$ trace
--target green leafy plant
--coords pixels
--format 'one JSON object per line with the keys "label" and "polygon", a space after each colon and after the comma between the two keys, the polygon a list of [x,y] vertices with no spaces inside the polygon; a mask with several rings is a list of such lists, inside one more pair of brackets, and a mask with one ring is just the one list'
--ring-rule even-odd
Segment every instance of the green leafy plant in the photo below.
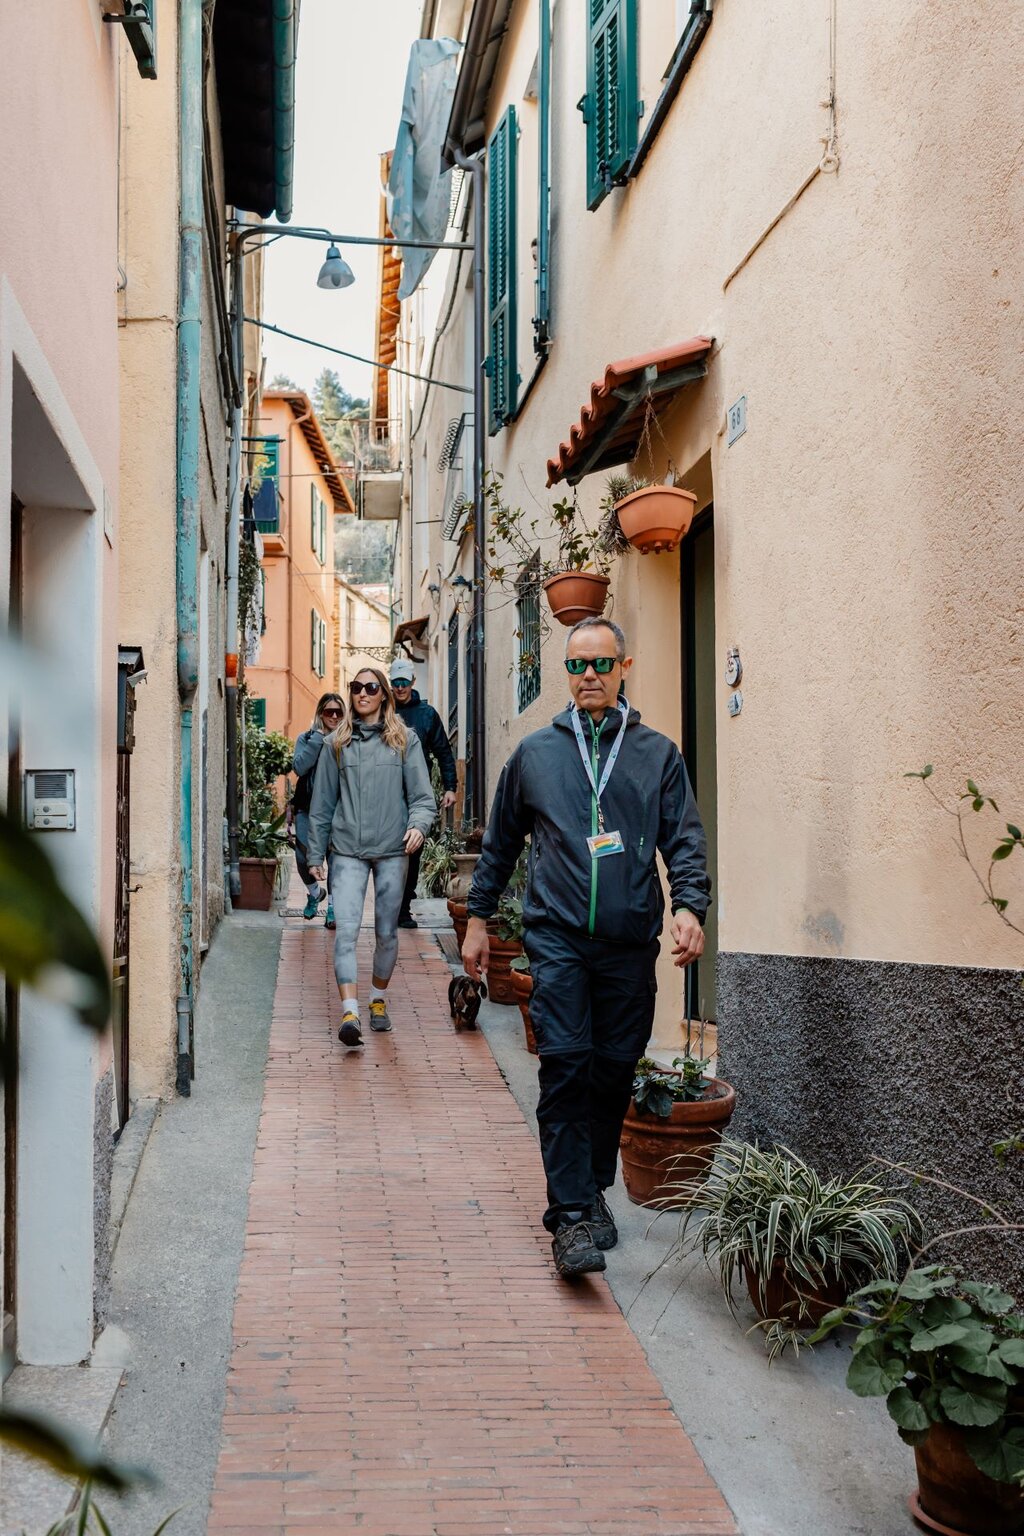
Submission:
{"label": "green leafy plant", "polygon": [[455,870],[455,858],[459,848],[459,838],[453,830],[444,828],[425,839],[420,864],[420,881],[424,895],[428,897],[438,897],[444,894],[445,887]]}
{"label": "green leafy plant", "polygon": [[[49,1527],[45,1536],[113,1536],[110,1525],[93,1499],[91,1481],[87,1481],[82,1490],[76,1509]],[[161,1536],[167,1529],[176,1515],[177,1510],[166,1517],[154,1531],[153,1536]]]}
{"label": "green leafy plant", "polygon": [[[681,1214],[677,1254],[699,1250],[710,1267],[714,1259],[727,1303],[735,1316],[734,1286],[750,1274],[756,1279],[770,1359],[790,1344],[797,1349],[801,1341],[800,1324],[811,1326],[810,1300],[837,1290],[841,1296],[872,1279],[895,1279],[910,1260],[912,1245],[921,1238],[921,1221],[914,1209],[862,1170],[848,1177],[825,1178],[782,1145],[768,1150],[730,1138],[722,1138],[707,1182],[675,1185],[664,1205]],[[768,1288],[780,1264],[797,1295],[797,1309],[783,1318],[769,1317]]]}
{"label": "green leafy plant", "polygon": [[526,886],[529,852],[528,842],[520,855],[504,892],[499,902],[494,922],[498,938],[506,942],[523,941],[523,898]]}
{"label": "green leafy plant", "polygon": [[932,1425],[946,1425],[962,1432],[965,1448],[979,1470],[999,1483],[1024,1482],[1024,1319],[1013,1297],[994,1286],[961,1279],[940,1264],[910,1269],[900,1280],[884,1276],[858,1289],[846,1306],[829,1313],[811,1339],[815,1342],[848,1325],[857,1329],[846,1384],[860,1397],[884,1396],[901,1438],[912,1446],[924,1442]]}
{"label": "green leafy plant", "polygon": [[290,772],[294,754],[293,744],[288,737],[277,731],[267,731],[248,722],[246,734],[246,762],[249,785],[267,786],[283,775]]}
{"label": "green leafy plant", "polygon": [[687,1055],[673,1059],[671,1071],[645,1055],[638,1063],[633,1082],[633,1102],[638,1114],[648,1114],[665,1119],[670,1118],[674,1104],[681,1102],[695,1102],[704,1098],[713,1081],[705,1075],[710,1060]]}
{"label": "green leafy plant", "polygon": [[994,889],[995,868],[1017,850],[1024,848],[1024,834],[1019,826],[1009,822],[1005,823],[1005,835],[1001,836],[990,856],[987,871],[980,868],[967,843],[964,827],[964,813],[969,802],[972,813],[981,813],[987,810],[1000,814],[996,801],[980,789],[971,777],[965,781],[966,787],[952,804],[945,802],[930,782],[935,770],[933,764],[927,764],[922,770],[906,773],[903,777],[921,780],[938,807],[957,822],[956,843],[960,854],[970,868],[983,892],[985,903],[993,908],[1004,924],[1023,937],[1024,929],[1006,916],[1009,900]]}
{"label": "green leafy plant", "polygon": [[[547,519],[526,514],[522,508],[511,506],[502,499],[503,484],[501,476],[493,474],[488,479],[485,493],[488,505],[487,572],[489,580],[522,596],[524,572],[529,571],[531,580],[540,584],[548,577],[561,572],[593,569],[605,574],[611,562],[612,551],[607,548],[599,529],[591,530],[575,500],[562,499],[547,510]],[[556,541],[557,553],[546,556],[541,552],[541,546]],[[551,532],[542,531],[542,523],[550,519]]]}
{"label": "green leafy plant", "polygon": [[268,860],[277,860],[282,845],[288,841],[280,830],[286,820],[283,812],[271,821],[261,821],[250,819],[241,825],[239,832],[239,852],[241,857]]}

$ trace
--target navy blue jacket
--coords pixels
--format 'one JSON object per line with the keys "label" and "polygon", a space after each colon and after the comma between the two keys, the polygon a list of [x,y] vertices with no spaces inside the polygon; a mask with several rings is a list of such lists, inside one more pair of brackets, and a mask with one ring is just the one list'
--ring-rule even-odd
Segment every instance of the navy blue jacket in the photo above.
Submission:
{"label": "navy blue jacket", "polygon": [[439,714],[430,704],[422,700],[418,692],[413,689],[409,702],[404,705],[396,704],[396,710],[405,724],[416,732],[425,755],[429,772],[433,760],[437,761],[444,790],[456,791],[457,785],[457,775],[455,761],[449,741]]}
{"label": "navy blue jacket", "polygon": [[[607,832],[620,832],[626,852],[593,860],[586,839],[597,831],[596,797],[583,767],[568,708],[552,724],[523,739],[501,773],[468,900],[470,915],[492,918],[527,837],[531,840],[523,916],[526,927],[546,922],[616,943],[642,946],[658,939],[664,922],[664,900],[655,855],[660,851],[668,871],[673,912],[686,907],[703,923],[709,903],[710,881],[707,873],[705,837],[681,753],[669,738],[642,725],[638,711],[630,709],[623,746],[600,803]],[[610,709],[597,728],[585,713],[581,724],[592,756],[596,743],[598,781],[623,717]]]}

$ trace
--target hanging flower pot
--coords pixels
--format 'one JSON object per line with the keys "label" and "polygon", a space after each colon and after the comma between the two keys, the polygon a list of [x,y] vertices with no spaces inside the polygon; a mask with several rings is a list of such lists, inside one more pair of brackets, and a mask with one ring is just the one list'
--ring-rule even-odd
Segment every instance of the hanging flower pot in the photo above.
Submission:
{"label": "hanging flower pot", "polygon": [[637,489],[615,504],[615,512],[623,534],[631,546],[645,554],[651,552],[660,553],[674,550],[689,531],[696,508],[696,496],[686,489],[662,485],[652,485]]}
{"label": "hanging flower pot", "polygon": [[598,616],[603,612],[611,579],[594,571],[568,570],[557,573],[546,580],[543,585],[554,618],[563,625],[571,626],[584,617]]}

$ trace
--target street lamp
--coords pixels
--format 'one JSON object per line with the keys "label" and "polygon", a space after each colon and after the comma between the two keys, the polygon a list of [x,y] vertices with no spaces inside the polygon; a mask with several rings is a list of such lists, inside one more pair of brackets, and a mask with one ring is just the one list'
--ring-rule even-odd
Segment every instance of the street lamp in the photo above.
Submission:
{"label": "street lamp", "polygon": [[329,246],[326,259],[321,267],[317,280],[318,288],[330,290],[348,287],[356,280],[354,274],[348,263],[343,259],[337,246],[333,243]]}

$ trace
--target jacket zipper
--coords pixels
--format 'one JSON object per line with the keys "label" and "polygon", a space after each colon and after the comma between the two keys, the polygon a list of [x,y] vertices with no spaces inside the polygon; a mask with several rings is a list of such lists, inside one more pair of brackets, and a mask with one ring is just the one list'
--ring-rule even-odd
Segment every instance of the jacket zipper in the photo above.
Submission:
{"label": "jacket zipper", "polygon": [[[591,857],[591,882],[589,911],[588,934],[592,939],[595,930],[598,888],[598,859]],[[604,719],[594,726],[592,722],[594,735],[592,755],[592,764],[594,784],[599,783],[599,741]],[[592,789],[592,836],[597,836],[599,829],[599,804],[596,790]]]}

